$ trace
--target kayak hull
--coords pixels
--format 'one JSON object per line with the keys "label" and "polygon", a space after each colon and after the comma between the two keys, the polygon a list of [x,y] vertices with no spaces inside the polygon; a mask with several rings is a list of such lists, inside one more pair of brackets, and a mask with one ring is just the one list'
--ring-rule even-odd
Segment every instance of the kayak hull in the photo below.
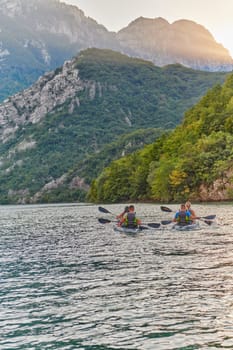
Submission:
{"label": "kayak hull", "polygon": [[199,230],[200,228],[200,227],[199,223],[195,223],[191,224],[182,226],[177,224],[175,224],[172,228],[173,230],[182,231],[188,231]]}
{"label": "kayak hull", "polygon": [[136,233],[140,232],[140,228],[130,228],[118,226],[115,226],[114,229],[115,232],[117,232],[129,234],[138,234]]}

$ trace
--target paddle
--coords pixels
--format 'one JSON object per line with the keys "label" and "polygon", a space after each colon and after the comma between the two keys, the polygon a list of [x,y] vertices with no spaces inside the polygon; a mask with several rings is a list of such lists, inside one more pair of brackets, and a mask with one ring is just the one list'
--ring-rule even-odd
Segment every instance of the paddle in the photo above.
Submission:
{"label": "paddle", "polygon": [[159,228],[160,227],[160,223],[147,223],[146,225],[152,228]]}
{"label": "paddle", "polygon": [[169,208],[164,206],[160,206],[160,209],[165,212],[173,212],[173,210]]}
{"label": "paddle", "polygon": [[103,207],[99,206],[98,209],[100,212],[107,214],[109,214],[119,219],[120,219],[120,217],[124,215],[127,211],[125,209],[123,213],[117,216],[117,215],[111,212],[107,209]]}
{"label": "paddle", "polygon": [[103,218],[98,218],[99,223],[104,224],[115,222],[119,222],[117,221],[115,221]]}
{"label": "paddle", "polygon": [[[195,217],[198,219],[202,219],[200,218],[212,220],[216,218],[216,215],[207,215],[209,216],[205,216]],[[167,212],[173,212],[173,210],[167,207],[163,206],[160,207],[162,211]]]}
{"label": "paddle", "polygon": [[113,215],[115,216],[115,214],[114,214],[108,210],[103,207],[99,206],[98,209],[100,212]]}
{"label": "paddle", "polygon": [[174,221],[170,220],[162,220],[161,223],[162,225],[166,225],[171,224],[171,223],[176,224]]}
{"label": "paddle", "polygon": [[163,225],[167,225],[171,223],[175,223],[171,220],[165,220],[161,221],[162,226]]}
{"label": "paddle", "polygon": [[196,217],[197,219],[201,219],[214,220],[216,217],[216,215],[210,215],[206,216]]}
{"label": "paddle", "polygon": [[[203,221],[207,224],[210,225],[211,225],[213,221],[211,220],[214,220],[216,217],[216,215],[210,215],[206,216],[200,216],[195,218]],[[173,210],[165,206],[160,206],[160,209],[165,212],[173,212]],[[202,220],[203,219],[205,220]]]}
{"label": "paddle", "polygon": [[[154,228],[158,228],[160,227],[160,223],[150,223],[146,224],[148,227],[140,225],[139,228],[142,229],[149,229],[149,227]],[[103,218],[98,218],[99,223],[104,224],[115,222],[119,222],[117,221],[111,220]]]}

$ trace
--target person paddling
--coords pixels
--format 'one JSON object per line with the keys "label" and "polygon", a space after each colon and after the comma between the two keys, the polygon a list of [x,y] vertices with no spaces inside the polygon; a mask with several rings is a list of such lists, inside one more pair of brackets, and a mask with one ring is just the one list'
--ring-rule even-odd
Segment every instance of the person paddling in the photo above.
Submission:
{"label": "person paddling", "polygon": [[116,216],[117,219],[122,219],[123,218],[125,214],[129,212],[129,206],[127,206],[125,207],[123,212]]}
{"label": "person paddling", "polygon": [[129,206],[127,206],[125,207],[123,212],[116,216],[117,219],[119,220],[117,224],[118,226],[122,226],[121,225],[123,221],[123,219],[126,213],[127,214],[129,211]]}
{"label": "person paddling", "polygon": [[123,227],[132,228],[136,228],[141,224],[141,220],[136,217],[135,209],[134,205],[131,205],[130,204],[128,213],[124,216],[121,222],[121,226]]}
{"label": "person paddling", "polygon": [[195,219],[197,218],[195,212],[191,207],[191,202],[189,201],[188,200],[185,204],[186,210],[190,212],[191,216],[191,219],[192,223],[195,223]]}
{"label": "person paddling", "polygon": [[191,202],[189,201],[188,200],[185,204],[186,210],[188,210],[193,217],[196,217],[196,215],[194,211],[191,207]]}
{"label": "person paddling", "polygon": [[191,213],[187,210],[185,204],[181,204],[180,209],[181,210],[177,211],[173,219],[173,222],[176,222],[178,225],[183,226],[188,225],[192,223],[191,219],[192,219]]}

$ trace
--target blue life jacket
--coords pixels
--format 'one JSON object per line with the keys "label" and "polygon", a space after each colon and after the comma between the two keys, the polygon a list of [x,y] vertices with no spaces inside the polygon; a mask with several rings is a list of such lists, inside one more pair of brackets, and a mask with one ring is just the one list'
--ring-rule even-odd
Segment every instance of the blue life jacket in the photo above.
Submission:
{"label": "blue life jacket", "polygon": [[181,211],[178,213],[177,220],[178,224],[181,225],[186,225],[190,223],[190,217],[188,216],[186,211]]}

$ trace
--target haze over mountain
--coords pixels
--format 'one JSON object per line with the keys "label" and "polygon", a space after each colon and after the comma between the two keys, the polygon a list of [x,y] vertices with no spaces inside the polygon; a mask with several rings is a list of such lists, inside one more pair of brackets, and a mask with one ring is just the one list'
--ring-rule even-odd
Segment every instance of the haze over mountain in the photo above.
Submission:
{"label": "haze over mountain", "polygon": [[217,43],[209,31],[202,26],[190,20],[180,20],[170,24],[163,18],[150,19],[141,17],[129,24],[129,26],[119,31],[117,37],[126,54],[130,52],[133,56],[137,56],[151,61],[159,66],[163,66],[169,64],[179,63],[191,68],[204,70],[217,71],[225,71],[232,70],[232,59],[227,51],[222,45]]}
{"label": "haze over mountain", "polygon": [[45,73],[62,65],[64,61],[73,57],[81,50],[92,47],[112,49],[131,56],[150,60],[155,64],[161,66],[172,63],[180,63],[190,68],[212,71],[231,71],[233,66],[233,61],[228,52],[221,44],[216,43],[212,35],[202,26],[193,22],[184,20],[170,24],[162,18],[149,19],[139,18],[117,33],[109,32],[104,26],[99,24],[93,19],[85,16],[82,10],[76,7],[61,3],[57,0],[0,0],[0,101],[7,97],[32,84],[37,78]]}

